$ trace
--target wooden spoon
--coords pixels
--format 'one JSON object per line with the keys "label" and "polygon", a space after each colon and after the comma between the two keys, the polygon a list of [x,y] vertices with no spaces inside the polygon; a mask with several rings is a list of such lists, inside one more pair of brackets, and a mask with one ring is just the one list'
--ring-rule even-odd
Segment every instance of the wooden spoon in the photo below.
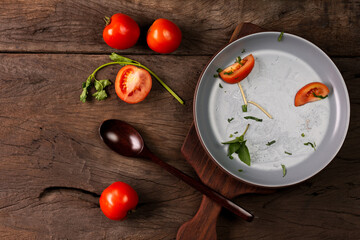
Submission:
{"label": "wooden spoon", "polygon": [[253,215],[246,210],[240,207],[231,201],[200,182],[196,180],[161,160],[152,153],[150,151],[145,145],[143,138],[136,129],[129,124],[119,120],[111,119],[103,122],[99,129],[101,138],[108,147],[121,155],[129,157],[136,157],[149,159],[159,165],[170,173],[182,180],[211,199],[229,210],[249,222],[253,220]]}

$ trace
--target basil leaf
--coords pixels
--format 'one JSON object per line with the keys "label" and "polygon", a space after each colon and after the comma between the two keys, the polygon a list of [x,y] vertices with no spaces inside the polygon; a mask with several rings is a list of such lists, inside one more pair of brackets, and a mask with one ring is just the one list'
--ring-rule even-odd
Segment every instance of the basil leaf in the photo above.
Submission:
{"label": "basil leaf", "polygon": [[281,165],[283,173],[283,177],[286,175],[287,171],[286,166],[282,164]]}
{"label": "basil leaf", "polygon": [[100,101],[105,99],[107,98],[107,94],[106,94],[105,90],[103,90],[95,92],[92,96],[96,97],[94,98]]}
{"label": "basil leaf", "polygon": [[111,53],[111,55],[109,56],[112,61],[117,62],[123,62],[134,63],[138,63],[138,62],[133,60],[119,55],[115,53]]}
{"label": "basil leaf", "polygon": [[237,151],[238,151],[238,150],[240,147],[241,143],[237,142],[236,143],[232,143],[229,145],[228,152],[228,156],[230,156]]}
{"label": "basil leaf", "polygon": [[236,153],[237,153],[241,161],[242,161],[249,166],[250,166],[251,162],[249,151],[246,145],[246,141],[245,141],[241,143],[240,147],[237,151]]}

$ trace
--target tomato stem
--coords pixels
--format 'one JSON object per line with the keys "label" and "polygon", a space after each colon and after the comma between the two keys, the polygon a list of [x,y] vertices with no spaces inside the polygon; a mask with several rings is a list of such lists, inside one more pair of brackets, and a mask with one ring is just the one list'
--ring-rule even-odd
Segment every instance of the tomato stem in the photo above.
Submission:
{"label": "tomato stem", "polygon": [[109,17],[106,16],[102,19],[105,21],[106,25],[106,26],[110,24],[111,20]]}

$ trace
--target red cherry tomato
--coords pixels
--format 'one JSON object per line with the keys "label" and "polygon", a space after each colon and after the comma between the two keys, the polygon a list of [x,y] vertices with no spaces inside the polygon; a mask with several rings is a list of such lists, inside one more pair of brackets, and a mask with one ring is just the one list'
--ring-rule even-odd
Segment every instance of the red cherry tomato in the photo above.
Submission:
{"label": "red cherry tomato", "polygon": [[129,185],[123,182],[114,182],[102,192],[99,202],[100,202],[100,207],[103,213],[110,219],[115,220],[119,220],[124,219],[129,211],[135,209],[138,203],[138,196],[135,190]]}
{"label": "red cherry tomato", "polygon": [[160,18],[156,20],[151,26],[148,31],[147,36],[147,44],[153,51],[164,54],[173,52],[178,48],[181,42],[182,34],[178,26],[169,20]]}
{"label": "red cherry tomato", "polygon": [[144,100],[149,93],[151,89],[152,85],[152,79],[148,71],[138,67],[130,65],[125,65],[127,66],[122,67],[118,73],[116,78],[115,85],[115,90],[119,98],[128,103],[132,104],[137,103]]}
{"label": "red cherry tomato", "polygon": [[326,97],[329,93],[330,92],[327,86],[322,83],[318,82],[313,82],[306,85],[300,89],[297,93],[295,97],[295,106],[300,106],[306,104],[306,103],[320,100]]}
{"label": "red cherry tomato", "polygon": [[252,70],[254,66],[255,61],[253,56],[254,55],[250,54],[239,62],[236,62],[219,73],[220,77],[226,82],[232,84],[240,82],[242,80],[248,76]]}
{"label": "red cherry tomato", "polygon": [[140,35],[140,29],[137,23],[130,17],[124,14],[119,13],[114,15],[110,19],[110,21],[105,28],[103,32],[103,39],[110,47],[121,50],[129,48],[135,45]]}

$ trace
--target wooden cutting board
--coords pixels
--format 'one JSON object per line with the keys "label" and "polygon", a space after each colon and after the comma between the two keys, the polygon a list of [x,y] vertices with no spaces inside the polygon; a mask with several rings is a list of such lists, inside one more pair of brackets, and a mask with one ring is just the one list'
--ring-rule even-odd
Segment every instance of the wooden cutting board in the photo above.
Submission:
{"label": "wooden cutting board", "polygon": [[[194,125],[193,123],[183,144],[181,151],[186,159],[195,170],[202,182],[230,199],[245,193],[270,193],[275,191],[272,189],[260,188],[241,182],[225,172],[210,158],[203,148],[198,138]],[[179,229],[177,235],[177,240],[200,240],[204,239],[209,240],[217,238],[216,229],[216,224],[217,218],[221,210],[221,206],[204,195],[199,209],[195,216],[190,220],[182,225]],[[253,33],[265,31],[265,30],[256,25],[249,23],[240,23],[235,29],[231,37],[230,42]]]}

